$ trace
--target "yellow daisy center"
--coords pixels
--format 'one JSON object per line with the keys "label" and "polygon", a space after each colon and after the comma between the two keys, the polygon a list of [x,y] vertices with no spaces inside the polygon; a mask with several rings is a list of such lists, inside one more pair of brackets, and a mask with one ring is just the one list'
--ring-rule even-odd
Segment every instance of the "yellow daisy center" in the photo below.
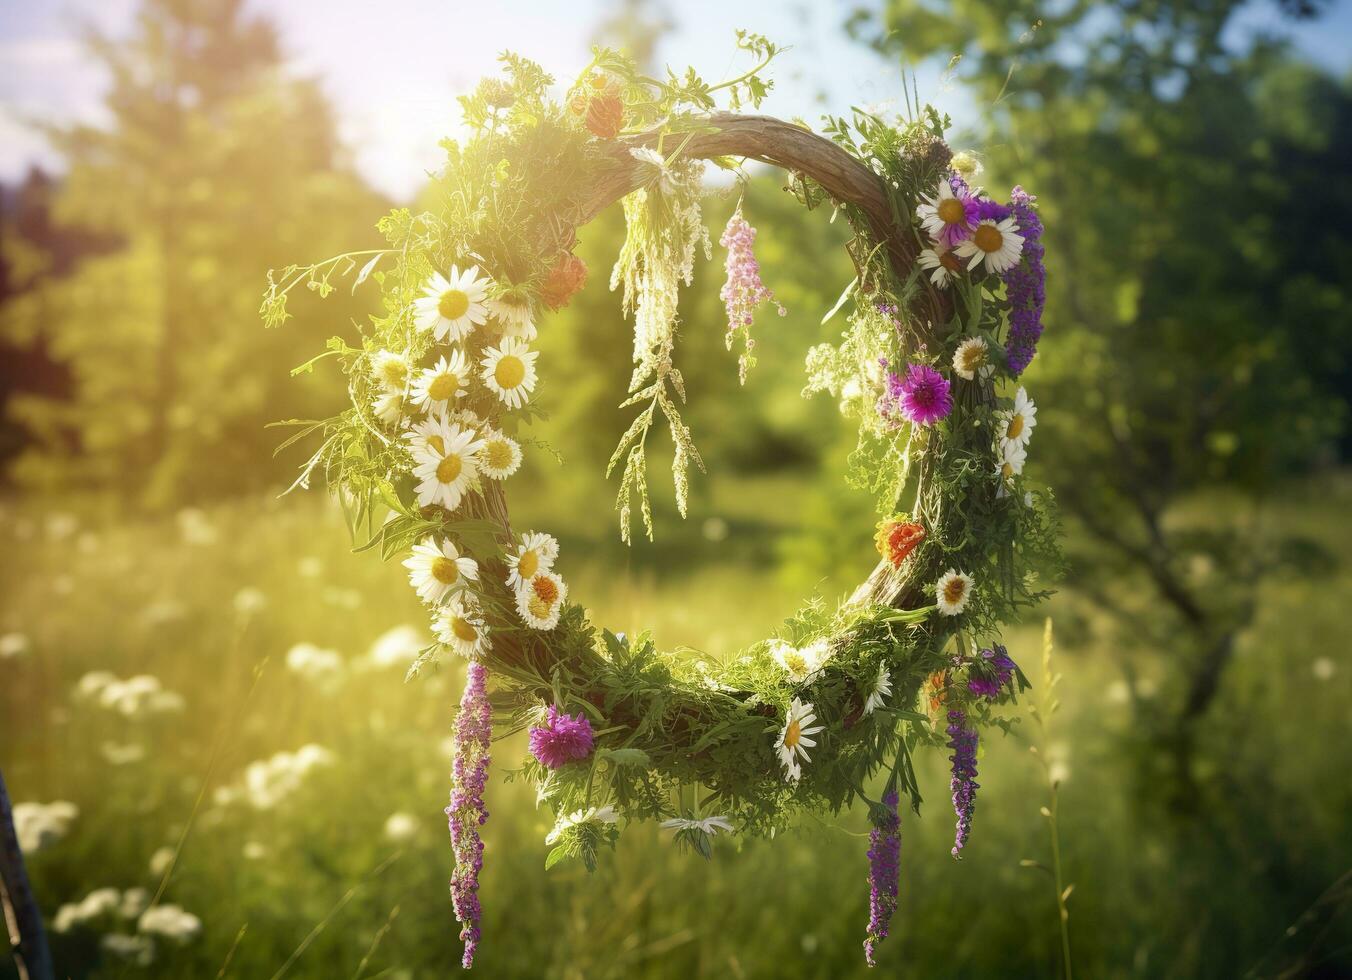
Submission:
{"label": "yellow daisy center", "polygon": [[438,481],[444,484],[449,484],[455,481],[461,474],[463,467],[462,461],[459,455],[451,454],[442,459],[437,468],[436,473]]}
{"label": "yellow daisy center", "polygon": [[801,725],[798,719],[790,719],[787,725],[783,738],[783,743],[786,748],[793,749],[798,745],[801,739]]}
{"label": "yellow daisy center", "polygon": [[485,458],[490,468],[496,470],[501,470],[510,466],[513,456],[510,445],[505,440],[496,440],[488,443],[485,449]]}
{"label": "yellow daisy center", "polygon": [[798,674],[807,672],[808,666],[806,659],[799,653],[795,651],[784,655],[784,662],[788,670],[792,673]]}
{"label": "yellow daisy center", "polygon": [[426,445],[438,455],[445,455],[445,446],[443,438],[439,435],[433,434],[426,437]]}
{"label": "yellow daisy center", "polygon": [[530,579],[535,575],[539,567],[539,558],[537,553],[533,550],[527,550],[520,555],[517,566],[519,575],[525,579]]}
{"label": "yellow daisy center", "polygon": [[1018,413],[1014,413],[1011,417],[1008,423],[1006,433],[1006,438],[1012,440],[1018,438],[1024,429],[1025,421],[1023,416]]}
{"label": "yellow daisy center", "polygon": [[478,632],[476,628],[463,617],[453,617],[450,624],[452,633],[461,640],[467,642],[472,642],[476,640],[478,636]]}
{"label": "yellow daisy center", "polygon": [[1008,479],[1014,476],[1012,463],[1006,462],[1001,465],[1001,474],[1003,478]]}
{"label": "yellow daisy center", "polygon": [[438,581],[447,585],[455,584],[459,577],[459,570],[455,561],[444,556],[438,556],[431,565],[431,574]]}
{"label": "yellow daisy center", "polygon": [[525,377],[526,369],[524,361],[515,355],[504,355],[498,361],[494,371],[494,377],[498,385],[505,390],[511,390],[520,385]]}
{"label": "yellow daisy center", "polygon": [[961,201],[955,198],[947,198],[940,201],[936,210],[939,218],[947,224],[959,224],[965,221],[965,208]]}
{"label": "yellow daisy center", "polygon": [[559,589],[554,580],[546,576],[539,576],[532,581],[532,588],[536,596],[548,606],[552,606],[559,596]]}
{"label": "yellow daisy center", "polygon": [[388,387],[402,388],[407,379],[408,367],[404,362],[396,359],[386,360],[381,368],[382,380]]}
{"label": "yellow daisy center", "polygon": [[963,349],[961,356],[961,361],[963,369],[968,372],[972,372],[984,365],[986,358],[986,350],[976,344]]}
{"label": "yellow daisy center", "polygon": [[445,291],[441,294],[438,304],[438,312],[444,319],[455,320],[465,315],[469,308],[470,302],[468,295],[462,290],[453,288]]}
{"label": "yellow daisy center", "polygon": [[966,585],[963,579],[958,577],[954,577],[947,582],[944,587],[944,597],[947,603],[951,605],[955,605],[964,597],[966,590]]}
{"label": "yellow daisy center", "polygon": [[940,265],[951,272],[955,273],[960,272],[962,267],[960,261],[954,253],[950,252],[945,252],[939,255],[939,259]]}
{"label": "yellow daisy center", "polygon": [[434,401],[444,401],[454,396],[460,388],[460,379],[453,373],[447,372],[438,375],[428,387],[429,398]]}
{"label": "yellow daisy center", "polygon": [[989,224],[983,224],[978,227],[973,236],[974,243],[978,248],[987,253],[999,252],[1003,245],[1003,234],[996,226]]}
{"label": "yellow daisy center", "polygon": [[532,597],[526,606],[533,617],[543,620],[548,618],[552,607],[552,604],[545,601],[538,597]]}

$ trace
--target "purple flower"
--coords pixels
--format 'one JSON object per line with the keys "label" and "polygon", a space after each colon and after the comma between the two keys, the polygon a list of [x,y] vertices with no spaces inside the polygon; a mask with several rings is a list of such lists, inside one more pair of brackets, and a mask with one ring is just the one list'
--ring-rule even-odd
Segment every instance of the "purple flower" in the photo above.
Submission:
{"label": "purple flower", "polygon": [[541,764],[551,769],[558,769],[570,762],[586,758],[593,751],[594,737],[590,723],[580,712],[575,717],[559,712],[556,706],[550,706],[546,725],[529,729],[529,750]]}
{"label": "purple flower", "polygon": [[968,689],[972,694],[991,700],[998,698],[1006,686],[1011,682],[1016,665],[1003,645],[995,644],[993,649],[984,649],[980,651],[980,660],[973,662],[968,681]]}
{"label": "purple flower", "polygon": [[446,812],[455,859],[455,868],[450,881],[450,890],[456,918],[462,925],[460,937],[464,945],[462,964],[465,969],[471,968],[480,937],[481,908],[478,897],[479,874],[482,868],[483,843],[478,830],[489,819],[483,796],[488,774],[491,739],[491,709],[486,690],[487,669],[480,663],[472,662],[468,665],[467,680],[456,721],[453,742],[452,792]]}
{"label": "purple flower", "polygon": [[888,936],[890,921],[898,903],[899,882],[900,826],[898,810],[898,793],[890,789],[884,796],[882,801],[888,812],[880,819],[875,819],[875,824],[870,833],[870,848],[867,854],[870,864],[870,917],[867,937],[864,944],[867,964],[871,967],[875,965],[874,957],[877,946]]}
{"label": "purple flower", "polygon": [[887,398],[892,407],[899,409],[904,418],[914,423],[927,426],[945,418],[951,410],[952,402],[949,382],[936,370],[928,365],[912,364],[904,378],[889,372],[887,379]]}
{"label": "purple flower", "polygon": [[1024,238],[1022,260],[1007,271],[1004,277],[1010,309],[1010,332],[1006,350],[1009,370],[1017,378],[1033,359],[1042,330],[1042,316],[1045,305],[1045,267],[1043,261],[1045,250],[1040,240],[1044,228],[1034,206],[1036,198],[1017,186],[1012,190],[1010,210]]}
{"label": "purple flower", "polygon": [[954,754],[950,757],[952,777],[950,785],[954,809],[957,816],[955,842],[951,852],[955,858],[959,858],[969,836],[975,803],[976,792],[979,786],[975,779],[977,774],[976,759],[978,736],[977,731],[966,727],[966,713],[960,709],[949,710],[947,733],[950,737],[948,745]]}

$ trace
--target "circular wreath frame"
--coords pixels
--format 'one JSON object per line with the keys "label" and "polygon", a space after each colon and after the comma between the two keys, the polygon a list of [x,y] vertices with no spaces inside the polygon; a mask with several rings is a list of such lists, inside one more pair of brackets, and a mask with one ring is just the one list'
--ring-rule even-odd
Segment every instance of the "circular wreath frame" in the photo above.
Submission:
{"label": "circular wreath frame", "polygon": [[[586,717],[587,741],[576,762],[555,767],[529,758],[523,768],[558,817],[551,857],[579,856],[592,868],[600,845],[615,842],[613,820],[592,820],[604,807],[632,819],[672,819],[682,841],[708,857],[710,835],[735,823],[738,832],[769,835],[786,827],[796,809],[838,811],[858,798],[868,802],[875,827],[895,834],[898,790],[919,809],[920,793],[910,759],[914,744],[944,744],[935,712],[947,710],[959,823],[955,855],[965,836],[960,765],[976,764],[968,710],[987,721],[991,705],[1012,699],[1027,683],[1000,647],[981,649],[1018,608],[1046,596],[1028,573],[1057,564],[1055,515],[1046,493],[1034,504],[999,474],[995,456],[996,380],[1017,371],[952,380],[952,411],[942,426],[910,425],[908,442],[890,459],[910,472],[891,484],[915,493],[910,507],[892,499],[885,530],[918,525],[924,539],[881,561],[838,610],[811,603],[774,638],[712,668],[686,655],[660,653],[647,633],[631,638],[594,627],[577,603],[565,603],[555,628],[535,631],[510,618],[516,604],[506,557],[517,543],[502,482],[482,481],[454,513],[415,508],[408,474],[345,476],[344,461],[387,454],[398,439],[380,431],[353,382],[354,408],[342,418],[310,427],[327,435],[298,484],[322,465],[353,513],[351,520],[388,559],[429,534],[452,538],[479,562],[478,595],[489,613],[489,647],[472,669],[457,733],[456,794],[449,809],[459,865],[480,860],[476,830],[470,851],[462,853],[456,816],[480,814],[491,714],[513,730],[544,726],[544,708]],[[827,201],[845,214],[856,234],[848,249],[856,270],[856,317],[887,317],[906,359],[941,366],[961,337],[1009,315],[988,281],[944,291],[917,264],[926,241],[914,218],[918,195],[950,177],[951,156],[939,125],[876,130],[860,144],[823,138],[802,126],[767,116],[724,112],[690,114],[626,137],[594,126],[595,104],[581,79],[569,95],[578,120],[537,105],[533,122],[572,148],[550,167],[537,165],[533,180],[568,183],[568,205],[539,213],[524,194],[536,251],[566,269],[580,228],[615,202],[637,192],[654,193],[658,174],[641,153],[678,137],[684,160],[754,160],[787,170],[795,196],[810,209]],[[381,222],[392,248],[372,251],[356,282],[375,276],[386,292],[385,331],[409,331],[409,279],[418,270],[485,258],[479,250],[446,247],[436,221],[423,228],[404,210]],[[285,295],[301,281],[322,293],[357,262],[346,255],[314,266],[287,268],[272,284],[263,311],[270,323],[285,320]],[[801,701],[816,710],[812,763],[787,780],[776,748]],[[825,643],[823,666],[798,679],[764,670],[773,643]],[[961,615],[938,615],[935,582],[954,568],[979,572],[971,607]],[[458,915],[466,924],[468,965],[477,936],[477,866],[459,869]],[[456,147],[443,178],[462,196],[485,193],[494,178],[474,173]],[[329,345],[354,379],[368,368],[374,337],[356,349],[335,338]],[[508,58],[520,91],[543,90],[530,65]],[[535,279],[515,292],[533,309],[555,307]],[[880,145],[906,159],[904,182],[877,160]],[[872,779],[890,761],[890,774],[879,800],[867,795]],[[517,165],[510,134],[498,151],[509,171]],[[390,253],[398,265],[388,279],[372,270]],[[436,658],[436,644],[421,654],[410,675]],[[482,667],[495,680],[490,710]],[[873,699],[886,678],[889,697]],[[862,134],[877,119],[856,120]]]}

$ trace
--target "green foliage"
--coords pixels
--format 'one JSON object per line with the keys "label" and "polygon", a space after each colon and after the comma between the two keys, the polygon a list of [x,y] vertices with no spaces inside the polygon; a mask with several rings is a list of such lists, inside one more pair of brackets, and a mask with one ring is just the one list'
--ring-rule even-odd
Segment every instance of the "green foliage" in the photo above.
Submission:
{"label": "green foliage", "polygon": [[[71,397],[21,393],[10,401],[10,417],[29,431],[33,444],[14,464],[14,477],[31,487],[108,490],[127,502],[158,506],[259,487],[278,480],[280,472],[262,464],[270,438],[262,427],[279,415],[310,415],[336,391],[319,377],[296,386],[278,366],[295,364],[322,333],[261,336],[252,324],[256,283],[269,264],[295,252],[329,250],[339,241],[360,240],[379,203],[337,160],[336,126],[316,84],[289,78],[280,71],[282,57],[270,29],[233,2],[197,6],[149,0],[130,37],[91,39],[90,54],[111,73],[107,126],[47,130],[68,169],[54,203],[56,222],[103,236],[116,247],[83,261],[67,275],[45,266],[31,268],[18,296],[0,312],[0,332],[15,345],[42,347],[72,375]],[[328,311],[341,322],[360,313],[361,304],[347,299]],[[331,267],[309,287],[327,292]]]}

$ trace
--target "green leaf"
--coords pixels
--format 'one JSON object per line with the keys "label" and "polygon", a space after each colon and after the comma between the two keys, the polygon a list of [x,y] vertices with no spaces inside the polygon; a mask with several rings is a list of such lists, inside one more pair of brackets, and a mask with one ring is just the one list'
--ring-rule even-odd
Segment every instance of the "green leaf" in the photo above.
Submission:
{"label": "green leaf", "polygon": [[617,749],[603,749],[597,752],[597,758],[608,760],[618,766],[648,769],[651,765],[651,759],[645,751],[637,748],[619,748]]}
{"label": "green leaf", "polygon": [[558,845],[553,848],[546,857],[545,866],[546,872],[568,856],[566,848],[562,845]]}
{"label": "green leaf", "polygon": [[850,282],[841,294],[833,306],[822,318],[821,323],[823,325],[833,318],[836,313],[842,308],[858,283],[858,278],[856,275]]}

